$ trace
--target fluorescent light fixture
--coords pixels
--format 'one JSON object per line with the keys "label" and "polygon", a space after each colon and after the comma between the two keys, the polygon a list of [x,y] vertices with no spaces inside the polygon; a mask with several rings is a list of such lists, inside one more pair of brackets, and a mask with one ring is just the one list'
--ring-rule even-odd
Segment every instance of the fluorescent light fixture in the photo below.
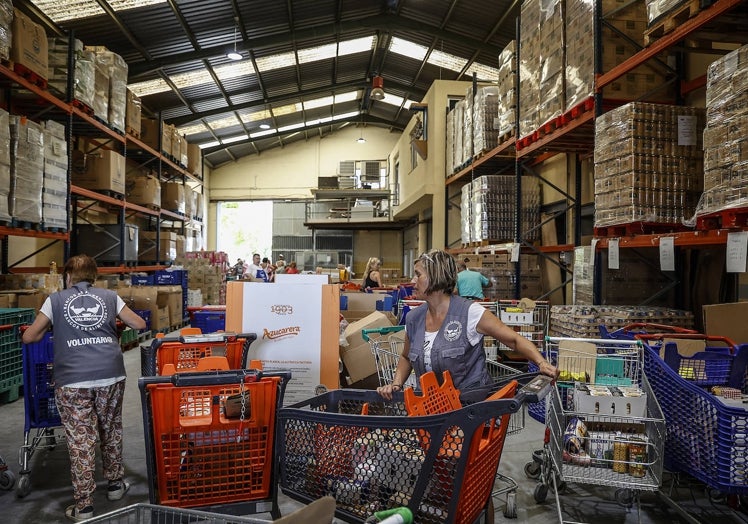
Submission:
{"label": "fluorescent light fixture", "polygon": [[[94,0],[67,0],[63,2],[56,0],[32,0],[33,3],[47,16],[56,23],[72,20],[102,15],[106,14],[103,8]],[[116,12],[159,4],[166,3],[166,0],[110,0],[109,5]]]}
{"label": "fluorescent light fixture", "polygon": [[250,138],[259,138],[264,136],[271,135],[276,133],[276,129],[267,129],[269,130],[260,131],[252,133],[250,133]]}
{"label": "fluorescent light fixture", "polygon": [[356,141],[357,143],[362,144],[366,143],[366,139],[362,136],[360,136]]}
{"label": "fluorescent light fixture", "polygon": [[228,144],[236,142],[247,139],[248,138],[246,134],[241,134],[243,135],[236,135],[232,137],[221,138],[220,140],[223,145]]}
{"label": "fluorescent light fixture", "polygon": [[265,130],[270,129],[271,126],[269,124],[265,123],[261,124],[260,124],[259,128]]}
{"label": "fluorescent light fixture", "polygon": [[217,146],[221,144],[220,141],[210,141],[212,142],[201,143],[203,144],[198,144],[201,149],[211,148]]}

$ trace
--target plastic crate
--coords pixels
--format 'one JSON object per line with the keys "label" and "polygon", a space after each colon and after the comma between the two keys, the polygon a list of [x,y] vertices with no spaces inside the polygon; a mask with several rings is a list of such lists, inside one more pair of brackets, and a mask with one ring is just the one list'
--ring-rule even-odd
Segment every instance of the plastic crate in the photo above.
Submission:
{"label": "plastic crate", "polygon": [[154,275],[131,275],[131,285],[137,286],[144,285],[142,286],[154,285],[155,281]]}
{"label": "plastic crate", "polygon": [[186,271],[182,270],[157,270],[154,275],[156,285],[183,285],[183,279],[187,279]]}
{"label": "plastic crate", "polygon": [[134,309],[133,312],[140,316],[144,320],[146,324],[145,328],[139,331],[139,333],[144,333],[142,332],[150,331],[151,327],[151,311],[147,309]]}
{"label": "plastic crate", "polygon": [[225,330],[226,311],[213,311],[207,310],[205,311],[196,311],[193,315],[191,325],[194,327],[200,328],[203,333],[212,333]]}
{"label": "plastic crate", "polygon": [[43,428],[60,426],[61,422],[54,396],[54,381],[53,377],[54,363],[53,336],[48,331],[39,342],[23,345],[23,364],[24,381],[26,385],[24,399],[26,414],[26,431],[32,428]]}
{"label": "plastic crate", "polygon": [[667,435],[664,451],[665,467],[673,471],[683,471],[693,476],[712,488],[730,494],[748,494],[748,437],[748,410],[729,405],[700,387],[685,379],[663,361],[655,349],[645,345],[644,354],[644,370],[665,416]]}
{"label": "plastic crate", "polygon": [[[275,498],[274,465],[275,419],[290,373],[285,372],[263,377],[252,371],[234,371],[141,378],[139,382],[144,409],[149,475],[149,487],[151,502],[169,506],[189,508],[222,506]],[[244,417],[227,418],[225,414],[226,397],[248,392]]]}
{"label": "plastic crate", "polygon": [[32,308],[0,308],[0,325],[6,325],[10,324],[15,325],[20,325],[31,324],[35,317],[36,311]]}

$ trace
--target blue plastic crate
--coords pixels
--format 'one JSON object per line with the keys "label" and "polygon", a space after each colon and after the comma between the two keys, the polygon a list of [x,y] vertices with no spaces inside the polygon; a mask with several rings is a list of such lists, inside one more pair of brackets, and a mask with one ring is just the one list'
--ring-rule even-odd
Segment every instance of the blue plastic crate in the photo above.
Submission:
{"label": "blue plastic crate", "polygon": [[60,426],[61,422],[54,397],[54,361],[53,338],[51,333],[46,333],[40,342],[23,345],[23,371],[25,387],[24,400],[26,416],[25,428],[27,432],[32,428],[44,428]]}
{"label": "blue plastic crate", "polygon": [[748,410],[728,405],[704,389],[681,376],[660,358],[659,353],[654,349],[645,345],[644,354],[644,370],[665,417],[667,433],[664,449],[664,466],[670,470],[686,472],[716,490],[729,494],[748,494],[748,437]]}
{"label": "blue plastic crate", "polygon": [[140,330],[140,333],[147,331],[150,331],[151,327],[151,311],[147,309],[135,309],[132,311],[142,318],[146,322],[146,327],[142,330]]}
{"label": "blue plastic crate", "polygon": [[154,285],[155,280],[154,275],[131,275],[131,285]]}
{"label": "blue plastic crate", "polygon": [[225,311],[195,311],[192,317],[191,326],[200,328],[203,333],[212,333],[218,331],[225,331]]}
{"label": "blue plastic crate", "polygon": [[182,270],[159,270],[155,272],[155,285],[183,285],[183,279],[187,279],[186,271]]}

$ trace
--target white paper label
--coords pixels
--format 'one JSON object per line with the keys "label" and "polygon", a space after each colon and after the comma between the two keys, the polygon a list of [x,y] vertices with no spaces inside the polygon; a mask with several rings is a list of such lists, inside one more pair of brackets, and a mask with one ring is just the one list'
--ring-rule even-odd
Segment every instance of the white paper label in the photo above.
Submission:
{"label": "white paper label", "polygon": [[619,244],[619,239],[610,239],[608,243],[608,269],[613,269],[617,270],[620,269]]}
{"label": "white paper label", "polygon": [[746,270],[746,253],[748,245],[748,231],[741,231],[739,232],[732,232],[728,233],[726,248],[726,272],[731,273],[744,273]]}
{"label": "white paper label", "polygon": [[674,237],[664,237],[660,239],[659,245],[660,267],[661,271],[675,271],[674,250]]}
{"label": "white paper label", "polygon": [[518,243],[513,243],[511,249],[511,257],[510,261],[515,263],[519,261],[520,251],[520,244]]}
{"label": "white paper label", "polygon": [[678,127],[678,146],[693,146],[697,144],[697,132],[696,127],[697,121],[695,115],[681,115],[677,117]]}

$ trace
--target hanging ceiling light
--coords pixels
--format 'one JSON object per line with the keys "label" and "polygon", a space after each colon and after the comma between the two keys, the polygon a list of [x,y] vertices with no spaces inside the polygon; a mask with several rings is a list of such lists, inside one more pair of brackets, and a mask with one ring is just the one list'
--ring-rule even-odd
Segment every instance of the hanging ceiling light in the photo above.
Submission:
{"label": "hanging ceiling light", "polygon": [[235,25],[234,32],[234,42],[233,51],[229,51],[226,55],[227,58],[231,60],[240,60],[243,58],[242,54],[237,51],[237,28]]}
{"label": "hanging ceiling light", "polygon": [[366,139],[362,136],[361,136],[355,141],[360,144],[366,143]]}
{"label": "hanging ceiling light", "polygon": [[370,98],[377,101],[385,99],[385,93],[383,89],[383,78],[377,75],[373,77],[372,82],[372,87],[370,95]]}

